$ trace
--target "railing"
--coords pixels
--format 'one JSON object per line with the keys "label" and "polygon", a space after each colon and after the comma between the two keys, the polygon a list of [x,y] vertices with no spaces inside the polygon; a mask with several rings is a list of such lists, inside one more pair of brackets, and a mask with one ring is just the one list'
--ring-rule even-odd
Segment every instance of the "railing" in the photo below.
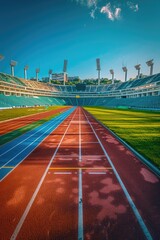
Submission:
{"label": "railing", "polygon": [[140,95],[145,94],[153,93],[153,96],[155,93],[160,96],[160,85],[156,84],[157,83],[148,84],[146,85],[133,88],[117,90],[102,92],[65,92],[61,91],[57,92],[54,92],[50,90],[42,89],[43,90],[33,88],[31,87],[17,85],[13,83],[3,82],[5,81],[0,81],[0,92],[9,93],[13,93],[17,95],[17,94],[29,96],[46,96],[62,98],[70,97],[74,98],[78,97],[83,98],[88,98],[92,97],[96,98],[107,97],[132,97]]}

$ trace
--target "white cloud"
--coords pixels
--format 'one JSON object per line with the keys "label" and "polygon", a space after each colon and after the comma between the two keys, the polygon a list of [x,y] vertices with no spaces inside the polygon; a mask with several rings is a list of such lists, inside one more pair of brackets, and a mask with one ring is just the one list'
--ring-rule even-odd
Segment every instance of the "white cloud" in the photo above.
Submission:
{"label": "white cloud", "polygon": [[115,11],[115,18],[118,19],[120,18],[121,10],[121,8],[116,8]]}
{"label": "white cloud", "polygon": [[95,9],[92,9],[90,13],[90,15],[94,20],[95,18]]}
{"label": "white cloud", "polygon": [[[121,3],[121,1],[117,0],[114,1],[114,5],[111,4],[111,2],[108,2],[104,7],[102,4],[102,0],[71,0],[76,2],[79,4],[84,6],[88,8],[90,12],[89,13],[91,17],[91,18],[95,19],[95,17],[98,12],[99,11],[107,16],[108,19],[112,21],[117,20],[121,18],[121,14],[123,9],[122,8],[126,7],[130,9],[135,12],[137,12],[139,11],[139,7],[138,3],[134,3],[133,0],[129,0],[124,3]],[[137,1],[139,0],[134,0]]]}
{"label": "white cloud", "polygon": [[95,16],[95,12],[96,14],[98,0],[76,0],[76,2],[89,8],[90,10],[91,8],[90,15],[94,20]]}
{"label": "white cloud", "polygon": [[97,7],[97,0],[87,0],[87,5],[89,8],[92,7]]}
{"label": "white cloud", "polygon": [[121,8],[119,8],[119,7],[114,9],[114,12],[111,8],[111,4],[109,2],[107,5],[102,7],[100,12],[106,14],[109,19],[113,21],[116,19],[119,19],[120,18]]}
{"label": "white cloud", "polygon": [[132,2],[129,2],[128,0],[127,4],[129,8],[135,12],[137,12],[139,9],[139,5]]}
{"label": "white cloud", "polygon": [[84,5],[88,7],[88,8],[97,7],[97,0],[76,0],[76,2],[82,5]]}

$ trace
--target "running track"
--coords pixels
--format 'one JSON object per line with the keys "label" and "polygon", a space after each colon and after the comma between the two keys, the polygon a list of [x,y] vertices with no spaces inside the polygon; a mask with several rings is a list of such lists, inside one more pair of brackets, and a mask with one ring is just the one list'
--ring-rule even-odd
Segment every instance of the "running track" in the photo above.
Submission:
{"label": "running track", "polygon": [[85,112],[82,108],[78,107],[67,116],[46,136],[20,163],[8,166],[14,169],[1,180],[0,185],[0,239],[20,239],[24,240],[33,239],[44,240],[42,239],[65,240],[109,240],[122,240],[160,239],[160,180],[146,167],[108,131],[91,117],[89,113]]}
{"label": "running track", "polygon": [[[5,134],[22,127],[30,124],[37,121],[50,116],[54,114],[62,112],[68,109],[68,107],[64,108],[60,108],[45,112],[33,114],[28,116],[16,118],[0,122],[0,135],[1,135]],[[31,110],[32,112],[32,109]]]}

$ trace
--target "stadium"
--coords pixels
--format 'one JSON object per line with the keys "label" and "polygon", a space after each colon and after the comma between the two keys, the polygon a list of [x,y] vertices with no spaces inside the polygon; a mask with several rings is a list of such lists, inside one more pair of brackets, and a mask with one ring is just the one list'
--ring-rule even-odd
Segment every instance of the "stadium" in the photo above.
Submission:
{"label": "stadium", "polygon": [[0,13],[0,146],[0,240],[160,240],[160,234],[160,118],[160,47],[159,15],[160,0],[150,0],[146,1],[136,0],[123,1],[119,0],[67,0],[13,1],[9,0],[1,2]]}
{"label": "stadium", "polygon": [[93,106],[118,107],[122,106],[123,107],[141,109],[145,109],[160,110],[160,73],[135,80],[133,81],[128,81],[115,84],[100,85],[86,85],[81,83],[74,86],[61,85],[47,84],[42,82],[27,80],[3,73],[0,73],[1,99],[0,98],[1,103],[0,108],[15,107],[30,106],[59,105],[84,106]]}
{"label": "stadium", "polygon": [[[150,155],[142,151],[126,138],[128,144],[125,140],[124,133],[127,125],[122,125],[122,137],[102,120],[113,117],[117,110],[116,116],[122,115],[122,121],[125,121],[124,114],[129,113],[126,122],[137,127],[141,118],[139,114],[147,115],[151,114],[150,118],[155,118],[155,113],[159,113],[160,107],[160,73],[129,81],[106,84],[101,84],[100,78],[97,85],[87,85],[83,83],[72,85],[66,85],[66,66],[64,61],[64,81],[61,85],[36,81],[15,77],[11,66],[11,74],[0,73],[0,104],[2,120],[0,124],[1,128],[1,149],[0,153],[1,159],[0,172],[1,196],[10,184],[14,189],[9,189],[4,198],[11,203],[12,208],[8,209],[7,206],[1,209],[2,216],[6,214],[1,233],[3,239],[53,239],[121,239],[145,239],[158,239],[160,235],[158,215],[159,209],[159,178],[160,174],[159,163],[153,155],[153,151],[157,152],[157,143],[151,142],[155,147]],[[5,226],[16,216],[14,229]],[[137,191],[132,190],[137,183],[143,194],[137,195]],[[135,140],[145,149],[145,144],[141,142],[142,138],[138,134],[139,138]],[[148,210],[151,201],[155,209],[152,213]],[[22,210],[15,215],[17,206],[21,206]],[[25,189],[26,198],[23,197],[22,185]],[[138,121],[133,123],[129,120],[138,118]],[[47,222],[45,215],[49,217],[51,221]],[[135,227],[130,228],[130,220]],[[97,68],[100,72],[100,59]],[[144,131],[141,125],[138,131]],[[63,221],[64,230],[60,230]],[[11,192],[15,192],[13,196],[9,197]],[[98,117],[101,111],[103,118]],[[29,176],[28,180],[24,180],[25,176]],[[4,206],[3,198],[0,206]],[[48,190],[54,186],[54,191]],[[147,183],[154,184],[154,188]],[[134,238],[129,237],[131,232]],[[115,190],[117,195],[113,198]],[[144,125],[149,123],[147,119]],[[53,210],[50,204],[54,204]],[[21,180],[26,183],[20,184]],[[42,209],[39,210],[39,203]],[[151,125],[156,123],[152,121]],[[7,232],[3,230],[7,228]]]}

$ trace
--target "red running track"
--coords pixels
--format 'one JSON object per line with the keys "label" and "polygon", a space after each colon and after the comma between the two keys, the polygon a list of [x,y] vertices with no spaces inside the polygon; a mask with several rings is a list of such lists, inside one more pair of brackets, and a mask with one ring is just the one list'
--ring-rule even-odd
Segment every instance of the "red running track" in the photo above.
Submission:
{"label": "red running track", "polygon": [[[30,239],[75,240],[79,239],[92,240],[122,240],[160,239],[160,196],[159,192],[160,188],[160,180],[152,173],[127,149],[104,128],[92,118],[89,114],[79,107],[55,130],[13,171],[0,184],[0,233],[1,239],[19,239],[26,240]],[[129,202],[128,195],[131,197],[131,201],[140,215],[142,223],[140,223]],[[118,179],[115,173],[115,168],[119,177]],[[127,190],[127,198],[124,188]],[[124,184],[123,188],[120,179]],[[108,162],[112,160],[112,164]]]}
{"label": "red running track", "polygon": [[54,114],[59,113],[66,111],[69,107],[61,108],[60,108],[53,110],[45,112],[33,114],[31,115],[20,117],[8,120],[0,122],[0,135],[2,135],[18,129],[19,128],[26,126],[35,122],[51,116]]}

